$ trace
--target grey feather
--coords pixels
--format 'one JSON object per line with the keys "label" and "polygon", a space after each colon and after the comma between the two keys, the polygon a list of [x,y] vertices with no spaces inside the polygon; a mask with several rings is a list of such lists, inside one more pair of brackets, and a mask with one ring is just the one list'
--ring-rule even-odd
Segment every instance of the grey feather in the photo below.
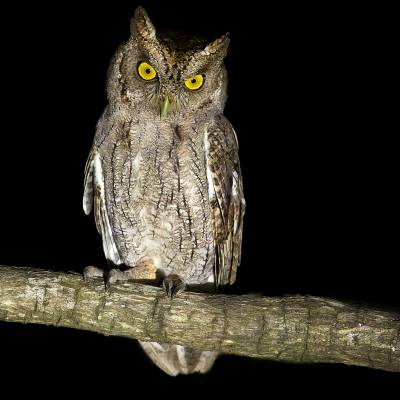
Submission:
{"label": "grey feather", "polygon": [[[237,268],[240,262],[243,219],[245,205],[236,136],[230,124],[223,114],[227,90],[227,75],[223,60],[227,52],[229,39],[226,35],[209,44],[201,38],[158,32],[143,9],[139,7],[131,23],[131,38],[118,49],[111,62],[108,76],[107,93],[109,103],[98,123],[93,145],[86,165],[83,207],[87,215],[93,208],[97,227],[102,236],[104,253],[115,265],[124,264],[128,270],[111,273],[113,281],[120,279],[152,280],[158,285],[157,276],[164,277],[164,286],[169,296],[178,295],[187,286],[200,291],[208,290],[211,285],[231,284],[235,281]],[[144,349],[158,366],[171,375],[208,371],[217,356],[215,352],[195,350],[176,345],[141,343]],[[147,81],[138,68],[144,61],[156,72]],[[193,91],[187,84],[193,81],[202,85]]]}

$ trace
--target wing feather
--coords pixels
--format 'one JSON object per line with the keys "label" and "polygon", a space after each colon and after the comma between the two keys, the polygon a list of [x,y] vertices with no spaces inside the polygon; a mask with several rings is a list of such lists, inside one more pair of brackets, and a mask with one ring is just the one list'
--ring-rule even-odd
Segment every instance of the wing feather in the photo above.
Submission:
{"label": "wing feather", "polygon": [[122,263],[118,250],[114,240],[113,233],[109,220],[106,205],[104,185],[104,179],[100,156],[93,147],[89,155],[85,170],[83,206],[84,210],[87,215],[90,214],[94,203],[94,213],[97,230],[102,236],[103,248],[106,258],[111,261],[116,265],[118,265]]}
{"label": "wing feather", "polygon": [[215,266],[215,280],[218,285],[233,284],[236,278],[237,269],[240,264],[243,222],[245,203],[236,135],[231,125],[222,115],[206,132],[205,143],[207,174],[209,185],[209,198],[212,210],[216,253]]}
{"label": "wing feather", "polygon": [[84,187],[83,204],[83,208],[86,215],[88,215],[91,213],[93,206],[93,181],[94,153],[93,149],[90,153],[86,163],[85,169],[84,180]]}

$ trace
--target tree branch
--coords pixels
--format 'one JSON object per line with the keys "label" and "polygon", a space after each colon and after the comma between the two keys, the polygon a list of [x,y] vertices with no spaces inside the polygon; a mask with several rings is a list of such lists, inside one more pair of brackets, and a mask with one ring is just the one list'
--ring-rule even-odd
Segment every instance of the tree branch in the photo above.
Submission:
{"label": "tree branch", "polygon": [[186,292],[171,300],[165,296],[163,290],[153,286],[130,283],[115,284],[106,292],[102,280],[84,282],[82,275],[34,269],[0,266],[0,320],[15,322],[44,324],[92,331],[106,335],[122,336],[141,340],[180,344],[202,349],[285,362],[319,362],[342,363],[400,372],[400,313],[326,299],[304,296],[290,296],[278,298],[259,297],[248,295],[243,296],[199,294]]}

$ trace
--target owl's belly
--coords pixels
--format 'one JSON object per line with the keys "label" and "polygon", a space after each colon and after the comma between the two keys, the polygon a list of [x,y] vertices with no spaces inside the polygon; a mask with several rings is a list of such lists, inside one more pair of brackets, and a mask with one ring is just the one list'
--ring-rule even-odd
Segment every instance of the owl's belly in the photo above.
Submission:
{"label": "owl's belly", "polygon": [[145,151],[139,151],[135,154],[130,153],[122,157],[115,158],[112,168],[108,169],[111,190],[106,193],[110,220],[115,240],[121,259],[128,266],[139,265],[144,262],[149,262],[166,274],[175,273],[182,277],[188,285],[210,281],[213,273],[214,253],[214,241],[210,206],[208,198],[208,185],[204,161],[193,156],[189,147],[182,146],[181,151],[166,154],[159,152],[155,155]]}

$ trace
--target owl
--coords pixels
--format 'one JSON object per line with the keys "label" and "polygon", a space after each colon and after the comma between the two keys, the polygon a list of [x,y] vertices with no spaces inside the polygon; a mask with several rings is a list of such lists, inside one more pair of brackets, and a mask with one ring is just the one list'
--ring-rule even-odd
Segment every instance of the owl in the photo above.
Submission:
{"label": "owl", "polygon": [[[223,60],[227,53],[229,38],[225,35],[209,44],[202,39],[169,32],[163,33],[157,31],[143,8],[137,8],[131,22],[131,34],[127,42],[120,46],[112,59],[108,74],[107,91],[108,104],[97,125],[94,141],[86,164],[85,173],[83,208],[87,215],[93,209],[97,228],[102,237],[103,249],[110,268],[105,272],[90,266],[85,271],[85,277],[103,275],[108,286],[118,281],[130,280],[163,285],[166,295],[172,298],[186,288],[196,291],[208,291],[235,281],[237,268],[240,262],[243,220],[245,206],[238,152],[238,143],[233,127],[223,114],[227,93],[227,75]],[[177,345],[141,342],[143,348],[157,366],[170,375],[209,371],[217,356],[216,352],[198,350]]]}

